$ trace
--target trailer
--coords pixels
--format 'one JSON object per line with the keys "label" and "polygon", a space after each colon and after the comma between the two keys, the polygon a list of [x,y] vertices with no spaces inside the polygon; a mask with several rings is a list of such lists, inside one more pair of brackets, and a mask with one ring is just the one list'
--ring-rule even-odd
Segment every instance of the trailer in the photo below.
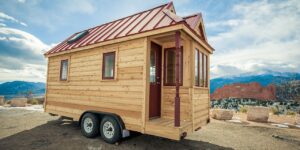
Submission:
{"label": "trailer", "polygon": [[142,12],[88,29],[74,34],[44,54],[48,61],[45,108],[45,112],[71,118],[80,123],[82,134],[90,138],[100,135],[107,143],[115,143],[123,137],[129,136],[130,131],[135,131],[146,134],[177,140],[183,139],[186,135],[198,130],[209,122],[210,95],[209,88],[209,82],[210,76],[209,72],[210,56],[214,50],[207,42],[203,19],[200,13],[184,17],[177,16],[174,6],[171,2]]}

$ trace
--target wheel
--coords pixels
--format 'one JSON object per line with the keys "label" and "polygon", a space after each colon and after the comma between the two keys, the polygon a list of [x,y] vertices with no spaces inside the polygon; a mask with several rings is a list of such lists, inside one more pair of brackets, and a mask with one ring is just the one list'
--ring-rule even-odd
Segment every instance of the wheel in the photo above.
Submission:
{"label": "wheel", "polygon": [[98,117],[94,114],[90,113],[86,113],[83,117],[81,121],[81,131],[84,136],[90,138],[97,136],[99,133],[99,121]]}
{"label": "wheel", "polygon": [[112,117],[110,116],[106,116],[101,120],[100,131],[102,139],[108,143],[112,144],[115,143],[121,139],[121,131],[119,123]]}

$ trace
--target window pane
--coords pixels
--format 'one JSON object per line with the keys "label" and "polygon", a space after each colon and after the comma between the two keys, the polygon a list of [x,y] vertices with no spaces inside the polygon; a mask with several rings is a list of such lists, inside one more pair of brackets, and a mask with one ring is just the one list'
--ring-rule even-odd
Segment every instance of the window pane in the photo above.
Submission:
{"label": "window pane", "polygon": [[[175,77],[176,69],[176,50],[174,49],[168,49],[166,50],[165,51],[165,83],[168,85],[175,85],[176,83],[176,75]],[[179,73],[179,83],[182,84],[182,71],[183,67],[182,62],[183,57],[182,56],[182,50],[181,48],[179,55]]]}
{"label": "window pane", "polygon": [[204,69],[204,85],[206,88],[207,84],[207,57],[208,56],[204,55],[204,65],[203,63]]}
{"label": "window pane", "polygon": [[156,70],[155,55],[155,51],[153,50],[151,50],[150,59],[150,82],[152,83],[156,82]]}
{"label": "window pane", "polygon": [[166,51],[166,83],[175,83],[175,71],[176,59],[176,55],[175,50],[170,50]]}
{"label": "window pane", "polygon": [[200,77],[200,85],[202,88],[203,84],[203,79],[204,81],[203,76],[203,53],[200,52],[199,54],[199,58],[200,64],[199,63],[200,67],[199,71],[200,73],[199,72]]}
{"label": "window pane", "polygon": [[197,49],[195,51],[195,85],[198,86],[199,84],[199,53]]}
{"label": "window pane", "polygon": [[115,52],[111,53],[102,54],[104,55],[104,63],[103,61],[104,65],[104,75],[103,73],[104,78],[114,78],[114,72],[115,56]]}
{"label": "window pane", "polygon": [[61,63],[61,80],[67,80],[68,72],[68,60],[62,60]]}

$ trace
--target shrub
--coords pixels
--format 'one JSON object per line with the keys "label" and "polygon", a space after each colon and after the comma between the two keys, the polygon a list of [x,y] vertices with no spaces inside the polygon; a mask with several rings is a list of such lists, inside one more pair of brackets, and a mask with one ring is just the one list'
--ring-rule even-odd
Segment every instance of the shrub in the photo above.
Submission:
{"label": "shrub", "polygon": [[292,115],[292,116],[296,115],[296,112],[288,110],[286,113],[286,115]]}
{"label": "shrub", "polygon": [[271,111],[273,114],[278,115],[279,113],[279,109],[276,107],[271,107]]}
{"label": "shrub", "polygon": [[243,113],[247,113],[247,108],[245,106],[241,106],[243,107],[240,107],[239,112]]}
{"label": "shrub", "polygon": [[33,100],[28,100],[27,103],[30,104],[35,105],[39,104],[38,100],[36,99],[31,99]]}

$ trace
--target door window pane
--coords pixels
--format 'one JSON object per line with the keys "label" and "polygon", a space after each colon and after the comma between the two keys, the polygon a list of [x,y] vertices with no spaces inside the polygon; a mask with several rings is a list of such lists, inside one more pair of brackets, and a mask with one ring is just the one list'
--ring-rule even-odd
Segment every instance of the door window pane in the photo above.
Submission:
{"label": "door window pane", "polygon": [[153,50],[151,50],[150,59],[150,83],[152,83],[156,82],[156,68],[155,55],[155,51]]}
{"label": "door window pane", "polygon": [[113,79],[114,77],[115,61],[115,52],[112,52],[108,53],[104,53],[103,56],[103,74],[102,72],[103,77],[101,78],[106,79]]}

